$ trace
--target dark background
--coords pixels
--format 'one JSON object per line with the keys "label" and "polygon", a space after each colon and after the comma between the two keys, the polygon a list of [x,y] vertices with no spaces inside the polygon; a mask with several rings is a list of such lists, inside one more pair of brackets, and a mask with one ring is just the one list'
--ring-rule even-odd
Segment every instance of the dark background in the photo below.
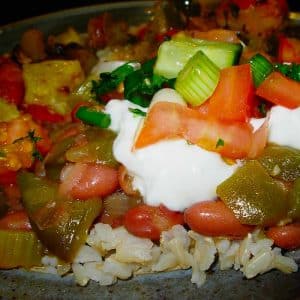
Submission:
{"label": "dark background", "polygon": [[[5,6],[2,6],[0,13],[0,25],[3,25],[7,23],[17,21],[25,18],[56,11],[64,9],[89,5],[99,4],[107,2],[109,3],[114,2],[118,2],[118,0],[109,1],[93,0],[25,0],[17,1],[9,0],[5,2]],[[300,0],[289,0],[290,10],[300,10]],[[119,0],[120,3],[123,0]]]}

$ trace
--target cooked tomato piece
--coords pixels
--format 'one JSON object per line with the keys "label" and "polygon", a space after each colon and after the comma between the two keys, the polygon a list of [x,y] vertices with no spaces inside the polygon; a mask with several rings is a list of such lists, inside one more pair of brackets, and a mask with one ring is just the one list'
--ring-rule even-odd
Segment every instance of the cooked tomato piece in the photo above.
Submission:
{"label": "cooked tomato piece", "polygon": [[184,219],[190,228],[196,232],[208,236],[223,236],[228,237],[234,239],[241,239],[245,237],[249,232],[253,231],[254,227],[246,225],[241,224],[228,207],[221,201],[217,200],[218,201],[208,201],[197,203],[185,210],[184,215]]}
{"label": "cooked tomato piece", "polygon": [[219,120],[231,122],[234,121],[238,121],[243,122],[248,120],[252,113],[254,101],[254,87],[252,79],[250,64],[243,64],[245,65],[234,66],[221,70],[220,80],[215,91],[209,100],[209,114],[210,114]]}
{"label": "cooked tomato piece", "polygon": [[262,83],[257,89],[256,92],[257,95],[275,104],[284,106],[291,109],[295,108],[300,106],[300,83],[294,80],[288,78],[282,74],[278,72],[272,72]]}
{"label": "cooked tomato piece", "polygon": [[106,31],[106,21],[109,15],[105,13],[97,17],[91,18],[88,23],[88,29],[87,27],[89,43],[92,48],[95,48],[100,49],[105,47],[106,46],[108,37]]}
{"label": "cooked tomato piece", "polygon": [[17,64],[12,61],[8,59],[1,59],[0,62],[0,97],[7,100],[7,101],[18,105],[22,103],[24,96],[24,82],[21,68]]}
{"label": "cooked tomato piece", "polygon": [[65,195],[69,195],[75,199],[86,199],[99,196],[105,196],[110,194],[116,190],[119,186],[118,179],[118,172],[116,169],[101,164],[75,163],[66,166],[63,170],[61,176],[62,182],[59,188],[60,193]]}
{"label": "cooked tomato piece", "polygon": [[4,185],[15,184],[16,182],[16,180],[17,172],[12,170],[4,169],[0,169],[0,185]]}
{"label": "cooked tomato piece", "polygon": [[300,247],[300,224],[299,222],[297,223],[289,224],[284,226],[280,226],[272,227],[267,230],[266,234],[270,239],[274,240],[274,244],[281,248],[292,250],[292,249],[296,249]]}
{"label": "cooked tomato piece", "polygon": [[47,106],[35,104],[32,104],[25,107],[25,111],[31,115],[33,119],[34,120],[38,122],[44,122],[55,123],[62,122],[65,120],[64,116],[61,115],[50,110]]}
{"label": "cooked tomato piece", "polygon": [[173,225],[179,224],[183,224],[183,213],[171,211],[161,205],[159,207],[155,207],[143,204],[129,210],[126,214],[124,220],[124,225],[129,232],[137,236],[154,240],[159,240],[162,232],[171,229]]}
{"label": "cooked tomato piece", "polygon": [[[262,151],[266,143],[267,137],[267,127],[263,126],[258,130],[253,133],[252,128],[249,123],[241,122],[223,122],[213,118],[203,116],[202,112],[175,103],[165,102],[158,102],[151,108],[135,142],[135,148],[141,148],[152,144],[164,139],[183,138],[192,143],[200,146],[208,150],[217,152],[226,157],[231,158],[255,157]],[[221,139],[222,145],[217,144]]]}
{"label": "cooked tomato piece", "polygon": [[281,62],[285,62],[300,63],[300,42],[298,39],[294,38],[288,38],[284,36],[280,36],[279,39],[278,56],[278,60]]}
{"label": "cooked tomato piece", "polygon": [[21,230],[30,231],[31,227],[28,216],[24,210],[20,211],[10,212],[2,218],[0,220],[0,229],[5,230],[7,229],[12,230]]}

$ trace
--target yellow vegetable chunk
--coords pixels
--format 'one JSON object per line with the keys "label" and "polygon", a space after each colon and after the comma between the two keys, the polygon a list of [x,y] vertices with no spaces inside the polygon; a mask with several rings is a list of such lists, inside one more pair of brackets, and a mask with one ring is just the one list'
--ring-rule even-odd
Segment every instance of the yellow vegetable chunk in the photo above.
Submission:
{"label": "yellow vegetable chunk", "polygon": [[45,61],[40,63],[28,64],[24,64],[23,75],[26,89],[25,98],[25,104],[33,104],[46,105],[56,112],[63,115],[70,112],[72,106],[70,102],[71,97],[70,96],[73,91],[84,81],[84,73],[78,60],[53,60],[51,61]]}
{"label": "yellow vegetable chunk", "polygon": [[35,266],[41,265],[41,260],[43,253],[43,247],[41,243],[37,238],[35,233],[31,231],[20,231],[4,230],[0,230],[0,269],[9,269],[18,267],[22,267],[29,268]]}

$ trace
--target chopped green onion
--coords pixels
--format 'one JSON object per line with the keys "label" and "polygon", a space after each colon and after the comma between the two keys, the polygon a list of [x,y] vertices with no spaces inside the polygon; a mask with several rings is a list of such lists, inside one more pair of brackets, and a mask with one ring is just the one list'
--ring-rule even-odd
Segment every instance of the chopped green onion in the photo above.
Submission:
{"label": "chopped green onion", "polygon": [[95,108],[86,106],[80,106],[76,113],[76,117],[81,120],[85,123],[89,125],[92,125],[97,126],[103,128],[108,128],[111,122],[111,118],[110,115],[100,111],[95,110]]}
{"label": "chopped green onion", "polygon": [[183,69],[178,75],[175,84],[175,88],[183,97],[187,102],[194,106],[199,105],[206,101],[213,93],[218,83],[220,75],[220,69],[200,50],[189,60]]}
{"label": "chopped green onion", "polygon": [[286,76],[294,80],[299,81],[300,81],[300,64],[275,64],[275,70],[276,70],[280,72]]}
{"label": "chopped green onion", "polygon": [[249,62],[251,66],[252,75],[254,84],[257,88],[273,70],[273,64],[267,59],[263,56],[260,54],[256,54],[251,58]]}

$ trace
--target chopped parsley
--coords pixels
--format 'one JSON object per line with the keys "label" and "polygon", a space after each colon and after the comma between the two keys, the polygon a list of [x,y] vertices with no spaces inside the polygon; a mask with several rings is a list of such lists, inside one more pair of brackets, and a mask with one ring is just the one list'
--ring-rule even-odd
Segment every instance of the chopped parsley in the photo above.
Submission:
{"label": "chopped parsley", "polygon": [[0,150],[0,159],[2,157],[6,157],[6,153]]}
{"label": "chopped parsley", "polygon": [[275,64],[275,70],[279,71],[280,72],[286,76],[296,81],[300,81],[300,64],[297,64],[294,63],[290,64]]}
{"label": "chopped parsley", "polygon": [[216,144],[216,148],[220,147],[225,145],[224,140],[220,138],[219,138]]}
{"label": "chopped parsley", "polygon": [[136,116],[142,116],[142,117],[146,116],[146,112],[145,112],[141,110],[136,108],[137,109],[131,108],[129,108],[130,113],[131,112]]}
{"label": "chopped parsley", "polygon": [[127,63],[115,69],[114,71],[110,72],[100,73],[99,78],[101,80],[97,81],[93,80],[92,83],[92,87],[91,92],[96,95],[97,100],[99,97],[101,100],[101,96],[116,89],[120,83],[122,83],[125,79],[130,73],[134,72],[134,67],[129,63]]}
{"label": "chopped parsley", "polygon": [[27,136],[19,138],[13,141],[13,143],[16,143],[25,139],[28,139],[33,143],[34,147],[32,154],[32,157],[35,159],[42,160],[43,158],[42,154],[41,154],[37,148],[36,143],[42,139],[41,137],[35,136],[35,130],[29,130]]}
{"label": "chopped parsley", "polygon": [[105,94],[114,90],[123,82],[124,86],[124,97],[130,101],[143,107],[148,107],[154,94],[160,89],[165,86],[174,87],[175,79],[170,80],[164,77],[154,74],[153,73],[153,69],[156,59],[155,57],[142,64],[140,69],[136,70],[134,68],[130,63],[126,63],[113,71],[109,73],[101,73],[100,76],[99,81],[92,81],[92,92],[98,100]]}

